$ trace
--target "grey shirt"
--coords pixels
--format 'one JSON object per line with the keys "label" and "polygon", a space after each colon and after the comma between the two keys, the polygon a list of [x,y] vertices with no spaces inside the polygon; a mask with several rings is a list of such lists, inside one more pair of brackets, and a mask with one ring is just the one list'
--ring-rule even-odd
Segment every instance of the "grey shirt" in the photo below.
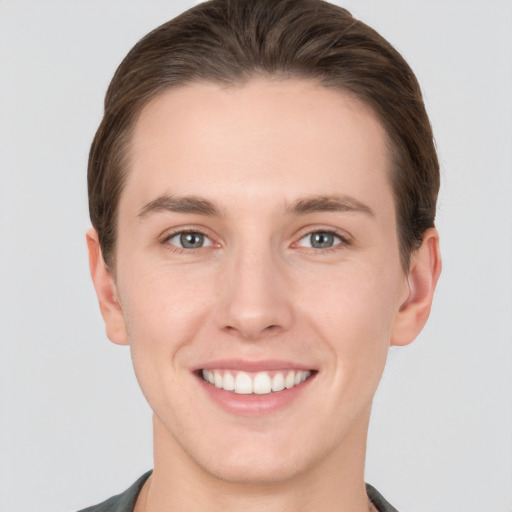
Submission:
{"label": "grey shirt", "polygon": [[[78,512],[133,512],[137,498],[144,484],[153,471],[149,471],[141,477],[129,488],[124,492],[118,495],[114,496],[103,502],[97,505],[89,507]],[[375,488],[366,483],[367,494],[370,499],[379,512],[399,512],[393,506],[389,504]]]}

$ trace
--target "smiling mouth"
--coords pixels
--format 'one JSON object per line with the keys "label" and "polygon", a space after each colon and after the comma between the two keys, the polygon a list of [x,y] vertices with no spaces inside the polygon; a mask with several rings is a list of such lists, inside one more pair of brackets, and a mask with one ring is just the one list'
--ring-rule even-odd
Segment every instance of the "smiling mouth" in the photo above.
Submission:
{"label": "smiling mouth", "polygon": [[220,389],[240,395],[263,395],[272,393],[276,393],[294,388],[302,383],[312,376],[313,372],[309,370],[289,370],[268,372],[264,371],[253,373],[249,373],[242,371],[233,371],[216,369],[212,370],[203,369],[199,373],[200,377],[206,382]]}

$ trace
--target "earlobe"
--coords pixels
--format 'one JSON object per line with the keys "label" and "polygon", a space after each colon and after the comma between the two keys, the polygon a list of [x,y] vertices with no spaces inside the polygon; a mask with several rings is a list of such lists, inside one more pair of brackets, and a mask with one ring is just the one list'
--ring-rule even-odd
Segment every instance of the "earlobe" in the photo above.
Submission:
{"label": "earlobe", "polygon": [[88,248],[90,273],[92,278],[98,300],[101,313],[105,323],[106,333],[109,339],[114,343],[124,345],[128,344],[128,340],[123,312],[117,296],[117,290],[114,278],[104,260],[99,242],[98,235],[94,228],[91,228],[87,231],[86,238]]}
{"label": "earlobe", "polygon": [[396,316],[391,339],[391,345],[406,345],[412,342],[422,330],[429,316],[434,292],[441,270],[441,259],[439,245],[439,236],[436,228],[430,228],[425,233],[421,247],[412,254],[407,280],[409,293],[405,301],[403,301]]}

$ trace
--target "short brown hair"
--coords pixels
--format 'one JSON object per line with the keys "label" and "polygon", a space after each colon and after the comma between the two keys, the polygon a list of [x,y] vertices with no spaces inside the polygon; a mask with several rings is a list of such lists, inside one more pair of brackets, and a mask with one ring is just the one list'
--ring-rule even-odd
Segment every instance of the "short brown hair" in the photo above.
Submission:
{"label": "short brown hair", "polygon": [[172,87],[200,81],[228,84],[242,84],[256,75],[267,75],[316,80],[320,85],[335,88],[354,95],[369,105],[378,115],[389,137],[392,168],[390,177],[396,208],[401,259],[404,269],[408,268],[410,255],[421,243],[424,231],[433,226],[439,185],[439,166],[430,124],[416,77],[401,55],[377,32],[352,16],[347,10],[321,0],[212,0],[196,6],[152,31],[137,43],[118,67],[106,94],[104,116],[93,141],[89,156],[88,177],[89,208],[92,224],[96,228],[105,260],[110,266],[114,265],[118,203],[127,175],[127,150],[132,129],[143,107],[158,94]]}

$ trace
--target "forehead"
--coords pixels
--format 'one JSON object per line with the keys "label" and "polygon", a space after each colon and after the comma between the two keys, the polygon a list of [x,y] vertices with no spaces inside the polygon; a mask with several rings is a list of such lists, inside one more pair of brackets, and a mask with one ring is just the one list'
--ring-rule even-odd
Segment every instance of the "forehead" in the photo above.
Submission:
{"label": "forehead", "polygon": [[134,127],[129,153],[129,172],[126,190],[120,199],[136,191],[142,205],[160,194],[194,194],[216,201],[229,202],[230,196],[239,198],[249,194],[253,197],[293,202],[296,196],[333,193],[357,195],[391,196],[388,182],[389,166],[386,134],[375,114],[366,104],[350,95],[306,80],[287,80],[254,79],[246,84],[227,87],[212,83],[196,83],[168,90],[151,101],[143,110]]}

